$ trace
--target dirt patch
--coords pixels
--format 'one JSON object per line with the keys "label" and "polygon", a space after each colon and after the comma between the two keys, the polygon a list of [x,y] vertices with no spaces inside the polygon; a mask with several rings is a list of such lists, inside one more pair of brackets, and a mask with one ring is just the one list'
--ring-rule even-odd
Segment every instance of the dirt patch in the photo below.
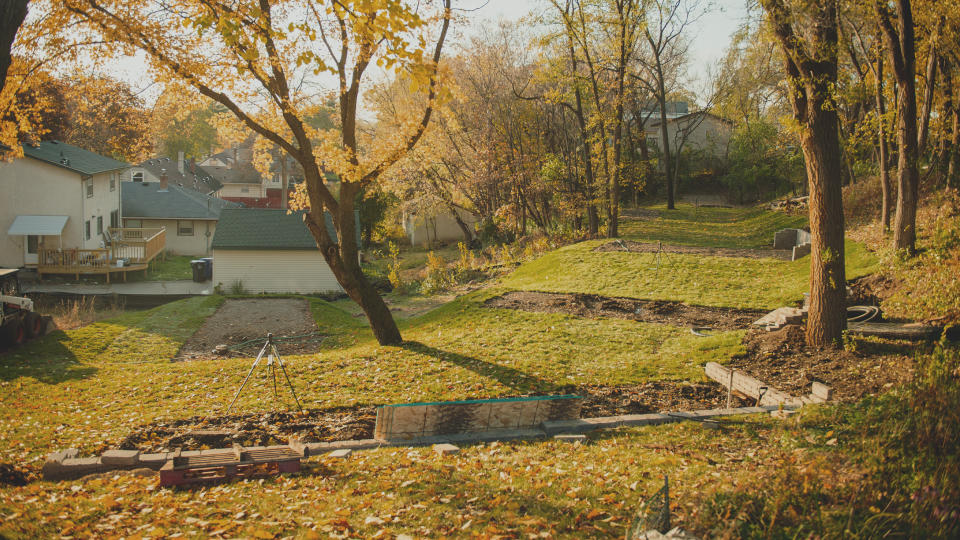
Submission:
{"label": "dirt patch", "polygon": [[748,333],[744,340],[746,354],[732,358],[728,366],[743,370],[767,384],[796,397],[810,394],[812,381],[820,381],[833,387],[835,399],[842,401],[855,401],[869,395],[875,395],[895,385],[902,384],[912,379],[914,346],[901,344],[892,341],[863,343],[859,345],[863,350],[852,352],[845,350],[821,350],[806,347],[803,328],[798,325],[791,325],[772,332],[757,330]]}
{"label": "dirt patch", "polygon": [[219,345],[228,345],[227,356],[255,356],[262,346],[267,333],[272,333],[278,340],[277,346],[282,354],[299,354],[315,352],[319,343],[324,338],[319,333],[306,299],[272,298],[229,299],[217,310],[183,346],[178,355],[178,359],[191,359],[215,357],[214,349]]}
{"label": "dirt patch", "polygon": [[[307,410],[305,414],[294,412],[273,412],[203,417],[199,416],[181,420],[154,423],[140,426],[114,447],[140,451],[146,453],[169,451],[178,448],[189,450],[230,447],[235,443],[247,446],[286,444],[292,435],[306,442],[340,441],[372,438],[376,420],[376,407],[370,406]],[[572,386],[560,389],[559,393],[585,396],[581,414],[583,418],[669,411],[695,410],[724,407],[726,403],[725,390],[717,383],[692,383],[680,381],[656,381],[635,385],[611,386]],[[744,405],[739,400],[734,399],[734,406]]]}
{"label": "dirt patch", "polygon": [[29,480],[29,477],[27,472],[8,463],[0,463],[0,486],[6,485],[9,486],[23,486],[27,484]]}
{"label": "dirt patch", "polygon": [[791,257],[791,251],[785,250],[763,249],[748,249],[726,248],[704,247],[673,245],[616,240],[594,248],[594,252],[620,252],[643,253],[688,254],[717,257],[762,258],[770,258],[789,261]]}
{"label": "dirt patch", "polygon": [[[653,381],[636,385],[610,386],[584,386],[572,388],[568,391],[585,397],[581,415],[585,418],[650,413],[666,411],[686,411],[726,407],[726,391],[721,385],[714,383],[693,383],[682,381]],[[739,407],[747,404],[734,397],[732,406]]]}
{"label": "dirt patch", "polygon": [[516,291],[489,299],[483,305],[487,307],[513,309],[538,312],[561,313],[590,318],[615,318],[685,327],[709,327],[716,330],[732,330],[745,328],[765,314],[765,311],[699,306],[667,301],[652,301],[583,294],[570,294]]}
{"label": "dirt patch", "polygon": [[376,412],[374,406],[308,410],[303,414],[296,412],[273,412],[203,417],[198,416],[174,421],[153,423],[139,427],[122,441],[118,447],[125,449],[138,449],[144,452],[168,451],[177,448],[189,450],[230,447],[234,443],[246,446],[264,446],[288,443],[289,436],[296,436],[307,442],[336,441],[371,438],[375,424]]}

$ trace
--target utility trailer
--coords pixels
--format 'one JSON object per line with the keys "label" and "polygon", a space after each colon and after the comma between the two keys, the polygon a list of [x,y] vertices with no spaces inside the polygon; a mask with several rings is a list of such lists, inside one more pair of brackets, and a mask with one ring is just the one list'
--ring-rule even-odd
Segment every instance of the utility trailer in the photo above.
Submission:
{"label": "utility trailer", "polygon": [[52,326],[52,319],[48,316],[42,316],[34,311],[34,305],[32,300],[21,296],[19,282],[17,275],[18,269],[0,269],[0,350],[20,345],[30,339],[45,335]]}

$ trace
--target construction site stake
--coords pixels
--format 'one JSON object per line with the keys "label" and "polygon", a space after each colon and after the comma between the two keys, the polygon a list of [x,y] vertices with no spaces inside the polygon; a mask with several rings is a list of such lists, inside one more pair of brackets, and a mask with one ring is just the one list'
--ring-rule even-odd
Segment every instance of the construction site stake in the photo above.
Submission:
{"label": "construction site stake", "polygon": [[727,409],[732,408],[732,393],[734,374],[735,369],[731,367],[729,374],[729,380],[727,396]]}

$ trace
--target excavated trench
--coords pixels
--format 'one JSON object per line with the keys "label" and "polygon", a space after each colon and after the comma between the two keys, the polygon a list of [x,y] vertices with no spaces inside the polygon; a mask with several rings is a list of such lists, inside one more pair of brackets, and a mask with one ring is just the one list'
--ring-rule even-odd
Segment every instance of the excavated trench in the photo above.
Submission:
{"label": "excavated trench", "polygon": [[575,293],[551,293],[527,291],[515,291],[489,299],[484,303],[484,307],[551,313],[559,313],[589,318],[615,318],[683,327],[706,327],[722,331],[744,329],[766,313],[765,311],[690,305],[678,302],[642,300]]}

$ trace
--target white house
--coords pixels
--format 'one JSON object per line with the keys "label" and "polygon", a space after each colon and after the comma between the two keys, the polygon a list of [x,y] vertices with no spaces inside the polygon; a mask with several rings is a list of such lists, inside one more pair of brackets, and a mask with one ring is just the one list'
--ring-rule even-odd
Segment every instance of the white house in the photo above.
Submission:
{"label": "white house", "polygon": [[[668,115],[667,122],[667,133],[671,154],[675,155],[678,149],[684,152],[689,151],[697,154],[700,158],[725,159],[727,155],[727,150],[733,127],[733,122],[707,112],[703,111],[679,115]],[[661,122],[658,115],[654,114],[646,123],[644,127],[647,142],[654,150],[662,148],[662,137]],[[664,164],[660,163],[660,169],[663,170]]]}
{"label": "white house", "polygon": [[102,248],[108,227],[121,227],[121,204],[120,175],[130,166],[126,163],[57,141],[47,141],[36,145],[23,145],[24,157],[8,162],[0,162],[0,267],[19,267],[38,264],[39,254],[42,249],[58,250],[67,249],[82,250]]}
{"label": "white house", "polygon": [[[343,291],[319,250],[315,241],[302,220],[302,212],[288,213],[284,210],[255,208],[241,209],[224,208],[221,213],[212,245],[213,261],[213,283],[228,291],[235,288],[255,293],[338,293]],[[333,222],[327,214],[327,228],[334,235]]]}
{"label": "white house", "polygon": [[226,201],[168,181],[164,172],[158,182],[122,182],[123,227],[134,228],[163,228],[167,231],[166,244],[168,253],[180,255],[208,256],[221,211],[226,208],[242,208],[241,204]]}
{"label": "white house", "polygon": [[[464,233],[451,213],[444,212],[428,213],[421,212],[404,214],[403,221],[404,230],[412,246],[427,246],[435,242],[444,242],[465,241]],[[473,230],[480,219],[477,215],[461,209],[457,209],[458,215],[467,227]]]}

